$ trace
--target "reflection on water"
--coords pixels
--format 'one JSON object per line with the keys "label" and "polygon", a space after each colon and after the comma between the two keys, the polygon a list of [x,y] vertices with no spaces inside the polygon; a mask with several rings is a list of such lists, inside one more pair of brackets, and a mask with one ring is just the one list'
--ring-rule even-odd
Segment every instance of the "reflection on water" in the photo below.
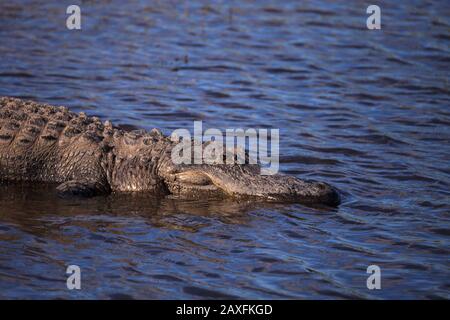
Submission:
{"label": "reflection on water", "polygon": [[[129,194],[80,200],[65,200],[55,197],[54,186],[9,185],[0,187],[0,298],[356,298],[449,298],[449,201],[450,172],[449,52],[449,4],[445,2],[417,1],[382,5],[382,31],[368,31],[365,26],[367,2],[361,1],[343,2],[329,1],[190,1],[173,3],[169,1],[99,1],[82,3],[83,31],[68,31],[65,27],[65,5],[24,0],[0,3],[0,95],[17,96],[69,107],[108,119],[126,128],[162,128],[165,134],[176,128],[192,128],[192,120],[204,120],[204,126],[224,129],[232,127],[281,128],[281,169],[289,174],[329,182],[342,190],[344,201],[338,209],[310,208],[297,205],[208,200],[194,201]],[[82,291],[67,291],[65,269],[70,263],[82,267]],[[378,264],[382,271],[382,291],[369,291],[366,287],[366,266]]]}

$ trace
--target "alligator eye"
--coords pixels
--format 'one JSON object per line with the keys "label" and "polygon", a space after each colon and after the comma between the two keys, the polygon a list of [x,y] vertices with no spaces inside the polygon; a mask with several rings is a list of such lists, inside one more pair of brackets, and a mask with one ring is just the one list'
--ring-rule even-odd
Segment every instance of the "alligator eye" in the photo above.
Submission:
{"label": "alligator eye", "polygon": [[212,184],[211,180],[208,176],[201,172],[197,171],[187,171],[180,173],[176,174],[176,181],[178,181],[185,184],[198,185],[199,185],[203,186]]}

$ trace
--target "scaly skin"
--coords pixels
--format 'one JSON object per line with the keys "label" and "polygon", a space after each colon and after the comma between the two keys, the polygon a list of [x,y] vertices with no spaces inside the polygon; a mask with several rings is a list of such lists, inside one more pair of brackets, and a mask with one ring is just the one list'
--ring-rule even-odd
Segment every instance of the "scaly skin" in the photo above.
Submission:
{"label": "scaly skin", "polygon": [[212,196],[255,197],[271,200],[291,201],[312,204],[338,205],[340,201],[337,191],[325,183],[301,180],[297,178],[283,175],[263,176],[259,174],[259,166],[234,164],[200,165],[175,165],[171,160],[171,151],[175,143],[155,128],[151,132],[139,131],[127,132],[113,127],[109,121],[103,123],[97,118],[71,112],[66,107],[57,107],[3,96],[0,100],[0,181],[59,182],[57,189],[61,195],[93,196],[117,192],[138,191],[194,197]]}

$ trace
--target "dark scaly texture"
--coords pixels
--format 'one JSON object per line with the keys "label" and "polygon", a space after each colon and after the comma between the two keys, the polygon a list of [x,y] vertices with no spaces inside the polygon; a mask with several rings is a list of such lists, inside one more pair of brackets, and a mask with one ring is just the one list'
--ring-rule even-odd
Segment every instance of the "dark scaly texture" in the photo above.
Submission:
{"label": "dark scaly texture", "polygon": [[3,96],[0,100],[0,181],[26,181],[59,183],[57,190],[62,195],[93,196],[118,191],[138,191],[194,197],[210,196],[257,197],[272,200],[294,201],[303,203],[337,205],[340,201],[339,196],[335,189],[325,183],[303,180],[285,175],[263,176],[259,174],[259,165],[228,164],[176,165],[171,161],[171,151],[175,143],[163,136],[159,130],[126,132],[114,127],[107,120],[104,124],[97,118],[71,112],[66,107],[58,107]]}

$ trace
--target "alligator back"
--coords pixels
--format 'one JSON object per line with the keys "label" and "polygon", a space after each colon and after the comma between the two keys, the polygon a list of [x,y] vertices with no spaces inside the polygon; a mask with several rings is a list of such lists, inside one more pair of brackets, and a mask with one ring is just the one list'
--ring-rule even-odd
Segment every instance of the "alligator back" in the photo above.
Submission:
{"label": "alligator back", "polygon": [[78,114],[71,112],[66,107],[56,107],[44,104],[6,97],[2,97],[0,101],[0,180],[61,182],[82,175],[98,175],[102,154],[102,142],[108,135],[112,135],[112,127],[104,126],[97,117],[88,117],[83,113]]}

